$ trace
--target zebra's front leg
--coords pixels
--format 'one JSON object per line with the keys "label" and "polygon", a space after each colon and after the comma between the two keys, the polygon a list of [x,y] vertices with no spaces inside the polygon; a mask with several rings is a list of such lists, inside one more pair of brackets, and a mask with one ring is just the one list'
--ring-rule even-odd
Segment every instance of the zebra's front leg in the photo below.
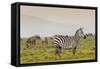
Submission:
{"label": "zebra's front leg", "polygon": [[29,47],[27,42],[26,44],[26,48],[28,48]]}
{"label": "zebra's front leg", "polygon": [[76,51],[76,47],[77,49],[76,45],[73,49],[73,55],[75,55]]}
{"label": "zebra's front leg", "polygon": [[61,58],[61,46],[60,48],[59,46],[55,48],[55,58],[58,59],[56,58]]}

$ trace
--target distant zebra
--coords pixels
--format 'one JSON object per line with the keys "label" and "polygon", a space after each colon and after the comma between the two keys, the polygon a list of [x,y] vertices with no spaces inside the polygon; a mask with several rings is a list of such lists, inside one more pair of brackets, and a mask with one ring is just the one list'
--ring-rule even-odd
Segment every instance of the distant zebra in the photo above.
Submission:
{"label": "distant zebra", "polygon": [[74,56],[76,51],[77,45],[78,43],[80,38],[82,37],[87,38],[84,36],[83,29],[84,28],[79,28],[75,33],[75,35],[70,37],[69,36],[57,35],[56,34],[53,38],[54,40],[55,54],[56,59],[58,55],[59,58],[61,58],[61,50],[63,49],[67,49],[71,48],[73,52],[73,54]]}
{"label": "distant zebra", "polygon": [[49,38],[45,37],[41,39],[42,43],[42,46],[47,46],[48,44],[48,39]]}
{"label": "distant zebra", "polygon": [[36,45],[36,40],[41,40],[41,37],[37,35],[31,37],[29,37],[26,42],[26,47],[29,48]]}
{"label": "distant zebra", "polygon": [[92,37],[96,36],[91,33],[88,33],[84,36],[89,37],[94,38]]}
{"label": "distant zebra", "polygon": [[31,37],[27,39],[26,43],[26,47],[29,48],[33,46],[34,45],[36,45],[36,40],[32,37]]}

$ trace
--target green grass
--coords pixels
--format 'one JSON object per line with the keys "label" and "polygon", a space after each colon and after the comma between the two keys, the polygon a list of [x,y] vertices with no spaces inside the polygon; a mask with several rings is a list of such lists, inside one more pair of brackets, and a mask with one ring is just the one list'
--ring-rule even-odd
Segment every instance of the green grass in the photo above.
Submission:
{"label": "green grass", "polygon": [[54,49],[52,44],[52,40],[49,40],[49,43],[47,47],[43,46],[42,47],[41,41],[38,41],[35,46],[28,48],[26,48],[25,40],[21,40],[20,54],[21,58],[20,56],[20,62],[21,64],[32,63],[41,63],[45,62],[43,63],[48,62],[53,62],[66,61],[70,61],[85,60],[94,60],[95,58],[95,38],[88,37],[85,39],[81,39],[78,45],[77,52],[76,50],[76,54],[75,57],[72,53],[72,49],[68,50],[62,50],[62,54],[60,55],[63,56],[59,59],[55,59],[55,54],[54,53],[55,49]]}

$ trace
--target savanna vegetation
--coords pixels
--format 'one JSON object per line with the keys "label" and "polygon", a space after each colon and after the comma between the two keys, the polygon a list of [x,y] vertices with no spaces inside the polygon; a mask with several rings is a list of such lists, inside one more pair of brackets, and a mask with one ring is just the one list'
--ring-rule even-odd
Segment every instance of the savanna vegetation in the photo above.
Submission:
{"label": "savanna vegetation", "polygon": [[37,44],[28,48],[26,46],[26,39],[22,38],[21,39],[20,45],[21,43],[20,48],[20,62],[21,64],[32,63],[38,63],[53,62],[65,61],[69,61],[84,60],[90,60],[95,59],[95,38],[93,37],[89,37],[89,36],[85,39],[81,38],[79,43],[78,46],[76,53],[76,55],[73,55],[72,53],[72,49],[66,50],[62,50],[62,57],[59,59],[55,59],[55,52],[54,54],[55,48],[53,46],[53,42],[52,44],[53,40],[51,38],[50,40],[48,36],[48,45],[42,45],[41,40],[37,40],[36,43]]}

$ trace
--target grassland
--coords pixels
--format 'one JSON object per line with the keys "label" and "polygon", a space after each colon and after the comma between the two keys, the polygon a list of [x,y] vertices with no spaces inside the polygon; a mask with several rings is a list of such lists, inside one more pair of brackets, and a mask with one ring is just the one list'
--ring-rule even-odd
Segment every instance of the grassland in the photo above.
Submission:
{"label": "grassland", "polygon": [[26,44],[24,39],[21,40],[20,51],[20,62],[21,64],[32,63],[41,63],[45,62],[43,63],[48,62],[54,62],[65,61],[69,61],[84,60],[90,60],[95,59],[95,38],[91,37],[87,37],[86,39],[81,39],[78,45],[78,46],[77,50],[76,53],[75,57],[72,53],[72,52],[71,48],[70,50],[62,50],[62,55],[61,59],[55,59],[55,55],[54,52],[55,50],[52,44],[52,40],[49,40],[49,42],[48,46],[47,46],[44,45],[43,47],[41,41],[37,41],[36,45],[32,47],[28,48],[26,48]]}

